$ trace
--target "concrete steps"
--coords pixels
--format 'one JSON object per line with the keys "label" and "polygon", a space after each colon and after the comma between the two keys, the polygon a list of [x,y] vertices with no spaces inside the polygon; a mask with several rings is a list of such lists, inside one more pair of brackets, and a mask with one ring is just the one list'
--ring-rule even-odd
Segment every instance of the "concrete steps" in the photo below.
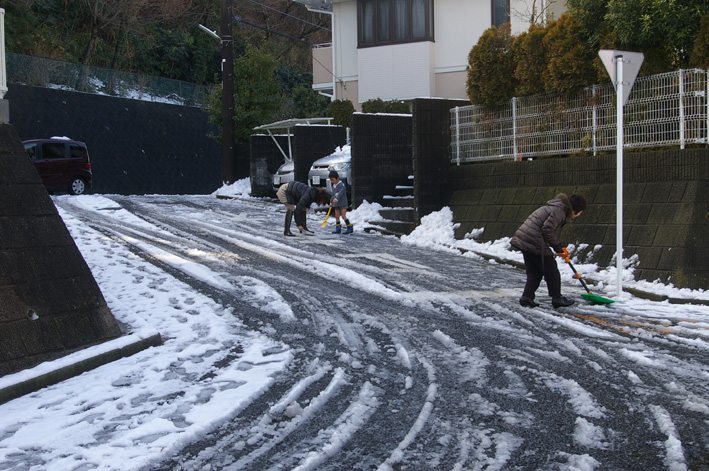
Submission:
{"label": "concrete steps", "polygon": [[414,195],[413,176],[410,176],[408,184],[404,185],[396,186],[392,195],[384,196],[382,204],[385,207],[378,212],[386,220],[375,223],[380,227],[376,227],[365,228],[365,231],[375,230],[388,235],[394,235],[398,236],[410,234],[416,228],[416,214],[414,206]]}

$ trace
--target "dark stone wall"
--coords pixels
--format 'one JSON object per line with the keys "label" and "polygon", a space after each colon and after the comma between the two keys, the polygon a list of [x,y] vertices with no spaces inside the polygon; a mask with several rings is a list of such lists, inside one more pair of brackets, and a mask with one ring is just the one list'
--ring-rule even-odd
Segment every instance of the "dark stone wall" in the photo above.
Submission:
{"label": "dark stone wall", "polygon": [[26,368],[121,334],[119,327],[109,310],[99,288],[43,185],[33,165],[26,155],[19,138],[12,125],[4,124],[0,126],[0,376]]}
{"label": "dark stone wall", "polygon": [[93,171],[93,193],[110,194],[209,194],[221,186],[221,147],[210,135],[219,132],[208,121],[206,111],[197,108],[13,84],[9,84],[6,98],[10,104],[10,120],[21,139],[65,136],[87,143]]}
{"label": "dark stone wall", "polygon": [[[451,163],[450,108],[465,103],[420,99],[413,103],[415,196],[418,219],[445,206],[452,207],[455,222],[460,224],[455,236],[461,238],[475,229],[485,229],[479,239],[489,241],[511,236],[531,212],[561,192],[584,194],[589,207],[581,217],[563,229],[562,240],[584,245],[577,256],[603,266],[610,266],[616,251],[616,155],[549,158],[518,162],[488,162],[457,165]],[[709,148],[698,149],[626,152],[624,156],[624,257],[638,256],[639,261],[635,271],[636,279],[671,281],[675,286],[705,289],[709,286]]]}
{"label": "dark stone wall", "polygon": [[272,137],[267,135],[252,135],[249,142],[251,195],[259,197],[273,196],[275,193],[272,187],[272,176],[285,161],[284,157],[281,151],[278,147],[280,145],[284,152],[288,153],[288,137],[283,135],[275,135],[274,137],[278,143],[277,146]]}
{"label": "dark stone wall", "polygon": [[410,185],[408,177],[413,174],[412,145],[412,117],[408,115],[355,113],[352,118],[351,140],[352,144],[352,164],[351,171],[353,208],[365,201],[382,203],[384,195],[391,195],[397,185]]}
{"label": "dark stone wall", "polygon": [[[450,167],[447,173],[452,193],[449,205],[453,211],[455,222],[460,223],[456,236],[460,238],[474,229],[484,228],[481,240],[493,240],[511,236],[532,211],[561,192],[583,194],[589,207],[575,222],[566,226],[562,232],[562,241],[589,245],[577,254],[602,266],[611,265],[616,249],[616,155],[593,156],[540,159],[535,161],[478,163]],[[705,289],[709,286],[709,172],[709,148],[698,149],[624,153],[624,222],[623,231],[624,259],[636,254],[640,257],[635,276],[642,279],[672,281],[676,286]],[[603,245],[595,251],[595,245]]]}
{"label": "dark stone wall", "polygon": [[415,99],[412,104],[413,116],[413,147],[414,203],[416,210],[418,223],[422,216],[438,210],[447,205],[451,194],[447,171],[451,164],[451,149],[450,128],[451,124],[450,109],[456,106],[463,106],[470,105],[469,101],[460,100],[426,99]]}
{"label": "dark stone wall", "polygon": [[313,162],[323,157],[331,155],[337,148],[346,145],[346,130],[343,126],[327,125],[299,125],[294,128],[293,151],[293,155],[295,166],[295,171],[294,176],[295,180],[305,183],[308,181],[308,173]]}
{"label": "dark stone wall", "polygon": [[250,177],[250,143],[247,142],[243,143],[237,143],[234,145],[235,163],[235,179],[239,180]]}

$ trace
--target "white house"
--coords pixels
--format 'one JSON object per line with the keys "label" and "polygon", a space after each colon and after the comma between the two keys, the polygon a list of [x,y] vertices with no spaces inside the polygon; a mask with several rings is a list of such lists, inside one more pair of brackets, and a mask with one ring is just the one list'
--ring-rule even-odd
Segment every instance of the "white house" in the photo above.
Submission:
{"label": "white house", "polygon": [[533,18],[556,18],[564,11],[563,0],[294,0],[312,10],[332,16],[332,44],[317,45],[313,50],[313,88],[335,99],[349,99],[359,110],[361,103],[371,99],[394,100],[407,100],[424,97],[433,97],[467,99],[465,85],[468,54],[483,32],[491,26],[510,22],[513,35],[527,30]]}

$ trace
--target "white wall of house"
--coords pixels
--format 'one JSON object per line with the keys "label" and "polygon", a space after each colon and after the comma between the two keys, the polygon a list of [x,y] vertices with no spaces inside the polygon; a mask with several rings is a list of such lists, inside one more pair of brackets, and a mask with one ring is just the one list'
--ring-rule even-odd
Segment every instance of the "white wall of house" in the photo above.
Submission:
{"label": "white wall of house", "polygon": [[[357,29],[357,12],[356,1],[348,1],[339,3],[333,4],[333,29],[335,53],[335,73],[337,80],[341,85],[358,80]],[[349,99],[354,103],[358,101]],[[339,95],[335,98],[342,99]]]}
{"label": "white wall of house", "polygon": [[414,98],[435,96],[434,55],[435,50],[434,43],[428,42],[417,42],[405,44],[365,48],[358,50],[359,84],[359,103],[372,99],[380,98],[384,100],[409,100]]}
{"label": "white wall of house", "polygon": [[510,9],[511,31],[513,35],[519,34],[528,30],[532,16],[535,15],[535,11],[544,8],[548,0],[510,0]]}
{"label": "white wall of house", "polygon": [[[359,110],[360,104],[370,99],[380,98],[384,100],[406,100],[419,97],[466,98],[465,87],[468,54],[483,32],[491,26],[492,17],[491,0],[434,0],[435,42],[421,42],[357,49],[357,4],[355,0],[338,0],[333,3],[333,46],[335,50],[336,99],[350,99]],[[527,31],[532,12],[560,2],[562,0],[511,0],[511,25],[513,35]]]}
{"label": "white wall of house", "polygon": [[467,58],[471,48],[475,44],[482,33],[491,26],[491,0],[436,0],[434,4],[435,37],[436,51],[436,73],[465,70],[467,64]]}

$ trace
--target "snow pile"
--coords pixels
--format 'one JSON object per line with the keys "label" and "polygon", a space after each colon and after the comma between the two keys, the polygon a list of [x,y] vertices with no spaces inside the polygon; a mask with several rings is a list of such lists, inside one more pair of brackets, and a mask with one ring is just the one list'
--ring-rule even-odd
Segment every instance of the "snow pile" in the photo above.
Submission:
{"label": "snow pile", "polygon": [[384,207],[378,203],[370,203],[364,199],[364,202],[355,209],[347,212],[348,219],[353,223],[375,225],[372,223],[384,221],[379,212]]}
{"label": "snow pile", "polygon": [[[453,222],[453,212],[448,206],[441,210],[430,214],[421,219],[421,224],[410,235],[401,237],[402,243],[436,250],[447,251],[454,249],[465,256],[474,257],[481,255],[509,261],[523,262],[522,254],[511,247],[509,237],[487,242],[475,240],[484,232],[484,228],[477,229],[465,235],[462,240],[455,239],[455,231],[460,225]],[[659,281],[635,281],[634,271],[640,261],[636,254],[630,258],[623,260],[623,286],[635,288],[647,292],[682,299],[709,300],[709,290],[678,289],[671,284],[666,284]],[[593,291],[624,300],[632,296],[624,291],[619,298],[616,291],[617,269],[614,259],[608,267],[601,267],[591,262],[582,263],[574,257],[575,246],[571,243],[568,247],[574,266],[584,279],[593,287]],[[563,262],[559,266],[563,281],[573,284],[575,279],[572,270],[563,268]],[[592,252],[596,251],[601,247],[595,247]]]}
{"label": "snow pile", "polygon": [[231,184],[223,184],[223,186],[211,194],[215,196],[236,197],[250,197],[251,186],[249,178],[245,178],[235,182]]}
{"label": "snow pile", "polygon": [[403,235],[400,239],[404,244],[437,250],[454,251],[451,247],[456,247],[455,230],[460,224],[453,224],[453,212],[449,207],[445,207],[440,211],[432,213],[422,218],[420,226],[416,227],[410,235]]}
{"label": "snow pile", "polygon": [[350,157],[351,159],[351,146],[349,145],[345,145],[341,147],[337,147],[336,150],[328,157],[333,157],[337,156],[344,157]]}

